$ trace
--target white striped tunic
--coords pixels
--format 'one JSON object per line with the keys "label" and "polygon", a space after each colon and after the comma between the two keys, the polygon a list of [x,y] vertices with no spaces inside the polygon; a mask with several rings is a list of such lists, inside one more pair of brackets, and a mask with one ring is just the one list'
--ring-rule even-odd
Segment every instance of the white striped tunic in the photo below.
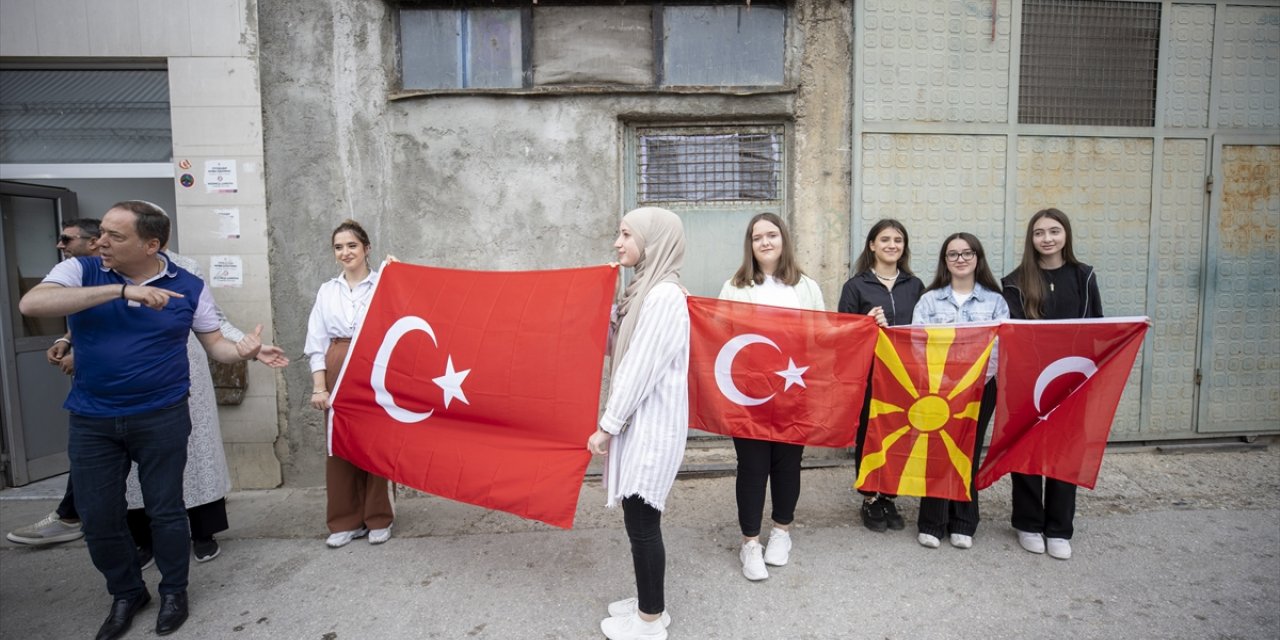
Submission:
{"label": "white striped tunic", "polygon": [[636,495],[661,512],[683,458],[688,432],[689,411],[688,400],[689,320],[685,293],[674,283],[660,283],[652,288],[644,300],[628,350],[614,368],[607,405],[599,423],[601,429],[614,435],[610,443],[604,476],[608,507],[616,506],[623,498]]}

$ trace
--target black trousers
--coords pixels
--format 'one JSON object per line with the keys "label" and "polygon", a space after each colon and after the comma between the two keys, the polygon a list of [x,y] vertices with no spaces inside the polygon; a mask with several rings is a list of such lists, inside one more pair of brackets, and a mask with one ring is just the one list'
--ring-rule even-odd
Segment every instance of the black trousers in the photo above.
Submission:
{"label": "black trousers", "polygon": [[766,486],[770,489],[772,500],[772,520],[778,524],[789,525],[794,519],[794,512],[800,492],[800,472],[804,446],[800,445],[734,437],[733,441],[737,456],[736,495],[740,528],[745,537],[760,536]]}
{"label": "black trousers", "polygon": [[64,520],[79,520],[79,515],[75,507],[73,486],[70,474],[67,475],[67,484],[63,497],[56,510],[58,517]]}
{"label": "black trousers", "polygon": [[1033,533],[1041,533],[1047,537],[1072,539],[1077,487],[1073,484],[1041,476],[1012,473],[1012,511],[1011,524],[1015,529]]}
{"label": "black trousers", "polygon": [[948,533],[974,536],[980,519],[978,492],[974,486],[983,447],[984,439],[996,404],[996,385],[994,377],[984,386],[978,418],[978,429],[976,434],[970,474],[970,502],[956,501],[940,498],[921,498],[918,520],[918,532],[941,538]]}
{"label": "black trousers", "polygon": [[[208,540],[215,534],[225,530],[229,527],[227,516],[225,498],[221,498],[215,501],[187,509],[186,511],[190,525],[191,540]],[[136,546],[151,549],[151,530],[150,521],[144,509],[132,509],[127,512],[127,520],[130,531]]]}
{"label": "black trousers", "polygon": [[639,496],[633,495],[622,500],[625,527],[630,540],[636,581],[639,612],[654,615],[664,612],[665,549],[661,531],[661,512],[646,503]]}

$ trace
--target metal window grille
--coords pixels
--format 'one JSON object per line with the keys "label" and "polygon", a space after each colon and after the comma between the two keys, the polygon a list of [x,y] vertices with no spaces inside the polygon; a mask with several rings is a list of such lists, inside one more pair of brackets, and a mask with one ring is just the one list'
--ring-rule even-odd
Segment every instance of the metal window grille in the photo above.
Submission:
{"label": "metal window grille", "polygon": [[1019,101],[1019,122],[1037,124],[1152,126],[1154,122],[1161,3],[1088,0],[1023,0]]}
{"label": "metal window grille", "polygon": [[638,199],[640,203],[723,203],[780,201],[782,192],[782,155],[783,135],[781,131],[744,131],[740,130],[685,134],[661,133],[639,133],[638,138]]}

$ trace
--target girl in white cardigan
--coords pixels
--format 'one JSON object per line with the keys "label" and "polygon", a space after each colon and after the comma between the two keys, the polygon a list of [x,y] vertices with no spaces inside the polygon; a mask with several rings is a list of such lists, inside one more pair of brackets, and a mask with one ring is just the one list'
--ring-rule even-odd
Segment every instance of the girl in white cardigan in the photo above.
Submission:
{"label": "girl in white cardigan", "polygon": [[[756,581],[768,578],[767,565],[782,566],[787,564],[792,543],[789,533],[800,491],[800,474],[804,445],[734,437],[733,441],[738,460],[736,490],[739,523],[743,538],[740,554],[743,575],[749,580]],[[813,310],[825,310],[821,292],[816,282],[804,275],[794,259],[791,240],[784,221],[774,213],[766,212],[753,216],[746,229],[742,265],[732,278],[725,283],[720,294],[720,299]],[[766,549],[759,542],[766,486],[771,490],[773,524]]]}
{"label": "girl in white cardigan", "polygon": [[621,267],[635,267],[634,277],[625,289],[612,323],[613,337],[610,394],[596,432],[590,436],[586,445],[593,455],[608,455],[604,476],[608,507],[622,503],[625,525],[631,544],[638,596],[609,604],[609,617],[601,622],[601,631],[612,640],[664,640],[670,620],[664,601],[665,550],[660,527],[665,501],[683,457],[688,429],[689,316],[679,276],[684,254],[684,231],[679,217],[661,208],[639,208],[624,215],[615,245]]}

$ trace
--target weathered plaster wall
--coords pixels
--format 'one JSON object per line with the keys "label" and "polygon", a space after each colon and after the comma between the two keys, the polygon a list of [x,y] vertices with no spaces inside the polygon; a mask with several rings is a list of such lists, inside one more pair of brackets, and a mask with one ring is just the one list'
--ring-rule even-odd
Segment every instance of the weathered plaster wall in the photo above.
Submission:
{"label": "weathered plaster wall", "polygon": [[832,305],[847,268],[848,150],[849,35],[851,26],[847,3],[798,2],[793,26],[792,73],[801,85],[799,92],[751,96],[628,94],[437,96],[389,101],[395,41],[390,4],[346,0],[306,3],[264,0],[260,6],[268,206],[271,230],[273,308],[281,342],[300,363],[287,372],[280,453],[288,483],[313,484],[322,481],[324,434],[321,416],[306,406],[311,380],[301,355],[307,317],[317,285],[338,272],[328,248],[330,230],[346,216],[362,221],[371,234],[377,257],[389,252],[406,261],[461,268],[506,269],[554,268],[604,262],[612,258],[611,244],[623,206],[623,135],[627,122],[722,121],[736,117],[795,118],[794,217],[803,264],[820,279]]}

